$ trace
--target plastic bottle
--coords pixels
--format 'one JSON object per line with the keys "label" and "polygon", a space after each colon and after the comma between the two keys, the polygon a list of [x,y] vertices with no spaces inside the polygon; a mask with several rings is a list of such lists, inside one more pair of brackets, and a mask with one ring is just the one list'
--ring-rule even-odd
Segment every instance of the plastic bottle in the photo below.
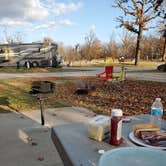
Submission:
{"label": "plastic bottle", "polygon": [[113,109],[111,115],[111,129],[110,133],[111,135],[110,140],[110,144],[113,145],[117,146],[121,144],[120,143],[122,142],[122,134],[121,136],[122,130],[122,117],[123,113],[122,110],[118,109]]}
{"label": "plastic bottle", "polygon": [[161,98],[156,98],[152,105],[151,110],[151,123],[155,123],[156,124],[160,127],[158,128],[161,128],[161,125],[163,113],[163,106],[161,102]]}

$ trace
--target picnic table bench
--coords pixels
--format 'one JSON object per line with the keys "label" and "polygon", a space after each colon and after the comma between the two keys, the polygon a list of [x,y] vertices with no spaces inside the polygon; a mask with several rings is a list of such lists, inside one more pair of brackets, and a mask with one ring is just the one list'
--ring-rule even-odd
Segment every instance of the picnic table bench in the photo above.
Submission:
{"label": "picnic table bench", "polygon": [[[65,166],[97,166],[101,155],[97,152],[100,150],[108,151],[109,150],[120,147],[130,147],[139,146],[132,142],[128,139],[129,134],[132,130],[132,126],[135,124],[142,123],[149,123],[150,121],[150,115],[141,115],[137,116],[132,116],[132,121],[129,123],[123,123],[122,131],[122,135],[124,139],[123,143],[119,146],[118,147],[108,144],[108,140],[107,140],[103,142],[98,142],[89,138],[88,139],[87,126],[87,122],[75,123],[60,126],[52,127],[51,136],[52,140],[54,143],[60,155]],[[162,121],[162,127],[165,131],[166,129],[166,121]]]}

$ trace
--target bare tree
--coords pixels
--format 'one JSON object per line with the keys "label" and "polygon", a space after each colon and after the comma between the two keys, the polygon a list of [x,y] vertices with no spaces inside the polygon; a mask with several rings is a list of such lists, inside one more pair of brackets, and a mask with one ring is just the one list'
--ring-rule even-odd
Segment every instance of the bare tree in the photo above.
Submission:
{"label": "bare tree", "polygon": [[121,37],[122,44],[121,45],[120,52],[121,52],[120,56],[122,56],[126,59],[127,59],[131,58],[129,59],[133,60],[135,53],[135,42],[136,44],[134,36],[130,33],[128,31],[124,31],[123,35]]}
{"label": "bare tree", "polygon": [[162,35],[162,36],[164,39],[163,48],[162,57],[162,61],[164,61],[164,59],[166,63],[166,2],[166,1],[162,1],[164,2],[160,4],[160,9],[161,13],[160,18],[161,18],[159,22],[159,27],[160,31],[159,31]]}
{"label": "bare tree", "polygon": [[142,44],[142,51],[141,58],[143,58],[145,60],[149,60],[153,61],[155,59],[157,60],[161,59],[162,50],[163,40],[162,38],[154,36],[145,36],[147,37],[143,37]]}
{"label": "bare tree", "polygon": [[159,7],[164,0],[115,0],[115,6],[113,7],[116,7],[120,9],[124,12],[125,17],[127,17],[126,21],[122,16],[120,16],[116,19],[120,22],[120,27],[123,27],[132,32],[136,33],[137,35],[137,40],[135,58],[135,65],[139,64],[138,63],[138,60],[140,56],[140,45],[142,38],[143,32],[144,30],[148,30],[153,27],[148,27],[148,23],[155,19],[156,18],[160,15],[160,10],[158,10]]}
{"label": "bare tree", "polygon": [[112,34],[109,41],[106,45],[105,48],[105,52],[107,53],[105,53],[107,57],[111,57],[114,63],[115,58],[118,58],[118,44],[116,42],[114,34]]}
{"label": "bare tree", "polygon": [[75,46],[75,47],[74,51],[75,49],[76,60],[80,60],[81,59],[80,50],[80,44],[78,42]]}
{"label": "bare tree", "polygon": [[22,43],[23,41],[23,36],[24,36],[22,32],[15,32],[13,36],[13,41],[17,43]]}
{"label": "bare tree", "polygon": [[[165,23],[163,31],[162,34],[163,32],[164,42],[163,50],[162,57],[162,61],[165,61],[166,63],[166,25]],[[164,19],[166,20],[166,15],[165,13]]]}
{"label": "bare tree", "polygon": [[4,32],[5,43],[6,41],[8,44],[17,43],[22,43],[23,42],[23,38],[24,34],[23,33],[18,31],[19,32],[14,32],[13,34],[9,34],[8,31],[7,27],[6,26],[3,32]]}
{"label": "bare tree", "polygon": [[66,46],[62,43],[58,43],[58,52],[62,57],[63,55],[64,61],[68,62],[67,66],[68,65],[69,66],[75,61],[80,59],[79,52],[79,44],[74,47],[72,46]]}
{"label": "bare tree", "polygon": [[97,40],[98,40],[95,33],[93,33],[95,32],[91,30],[85,37],[85,44],[86,52],[87,56],[86,54],[88,60],[92,60],[93,57],[92,52],[92,47]]}
{"label": "bare tree", "polygon": [[13,43],[13,36],[12,36],[8,34],[8,30],[7,27],[5,27],[3,32],[4,34],[5,43],[6,41],[8,44]]}
{"label": "bare tree", "polygon": [[62,56],[65,56],[65,47],[63,43],[64,42],[59,42],[58,45],[58,54]]}

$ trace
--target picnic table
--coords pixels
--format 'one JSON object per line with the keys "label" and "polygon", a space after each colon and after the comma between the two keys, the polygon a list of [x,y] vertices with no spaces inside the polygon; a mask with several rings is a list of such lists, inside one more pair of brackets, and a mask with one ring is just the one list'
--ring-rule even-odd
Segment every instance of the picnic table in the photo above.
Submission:
{"label": "picnic table", "polygon": [[[101,142],[96,141],[89,138],[88,139],[87,126],[87,122],[75,123],[60,126],[52,127],[51,136],[52,140],[54,143],[60,155],[65,166],[97,166],[100,158],[102,154],[99,154],[99,150],[103,150],[106,151],[117,148],[122,147],[132,147],[139,146],[134,143],[130,141],[129,137],[128,137],[130,132],[132,131],[132,127],[134,124],[145,123],[149,123],[150,121],[150,115],[137,115],[139,116],[134,116],[132,117],[132,121],[129,123],[123,123],[122,131],[122,135],[124,139],[122,144],[118,147],[110,145],[108,142],[108,140]],[[166,130],[166,121],[162,121],[162,129]]]}

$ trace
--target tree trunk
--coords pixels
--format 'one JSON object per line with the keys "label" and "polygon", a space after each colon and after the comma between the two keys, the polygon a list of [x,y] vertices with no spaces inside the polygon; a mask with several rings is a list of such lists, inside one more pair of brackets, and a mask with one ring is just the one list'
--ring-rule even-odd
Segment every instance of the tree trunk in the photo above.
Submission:
{"label": "tree trunk", "polygon": [[165,61],[166,63],[166,36],[165,38],[164,45],[162,57],[162,61]]}
{"label": "tree trunk", "polygon": [[135,65],[139,64],[138,63],[138,61],[140,57],[140,46],[142,38],[143,27],[141,26],[139,26],[139,30],[137,38],[136,52],[135,57]]}

